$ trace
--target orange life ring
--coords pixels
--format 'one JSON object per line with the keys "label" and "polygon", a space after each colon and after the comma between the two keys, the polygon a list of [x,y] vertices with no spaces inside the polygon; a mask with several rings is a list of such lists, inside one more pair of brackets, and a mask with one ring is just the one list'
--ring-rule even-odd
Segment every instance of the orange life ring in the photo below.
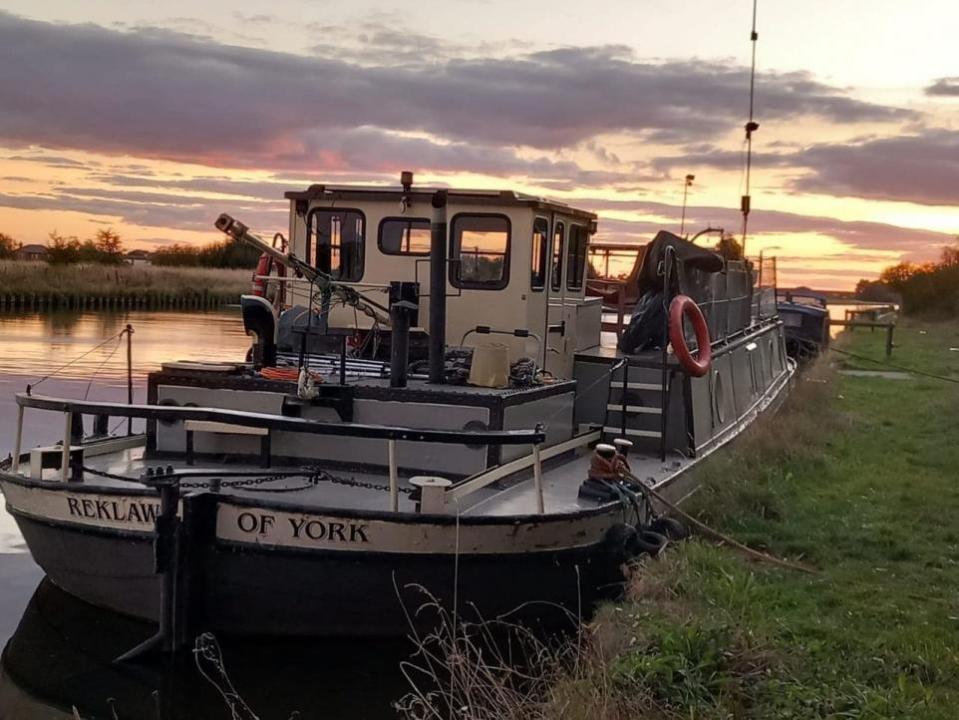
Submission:
{"label": "orange life ring", "polygon": [[[678,360],[684,369],[693,377],[701,377],[707,374],[711,363],[711,344],[708,327],[704,315],[696,303],[687,295],[676,295],[670,305],[669,328],[669,339]],[[698,347],[696,358],[692,355],[686,342],[683,324],[684,315],[688,317],[693,326]]]}
{"label": "orange life ring", "polygon": [[260,297],[264,297],[266,292],[266,281],[265,277],[271,273],[272,259],[270,255],[266,253],[262,253],[258,260],[256,268],[252,280],[252,294]]}

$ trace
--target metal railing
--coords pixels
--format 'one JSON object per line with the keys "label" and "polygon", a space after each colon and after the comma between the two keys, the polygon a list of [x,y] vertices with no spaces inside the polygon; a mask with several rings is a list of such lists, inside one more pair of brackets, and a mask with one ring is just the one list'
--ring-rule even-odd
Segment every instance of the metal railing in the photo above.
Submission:
{"label": "metal railing", "polygon": [[16,397],[18,413],[12,469],[13,474],[18,474],[22,450],[23,411],[27,408],[64,413],[64,430],[60,472],[62,481],[69,480],[70,454],[74,448],[71,433],[74,415],[101,415],[171,422],[194,420],[226,423],[239,426],[305,434],[385,440],[387,444],[390,485],[391,509],[398,510],[398,470],[395,445],[397,441],[471,445],[532,445],[539,510],[543,512],[540,448],[546,439],[545,428],[540,425],[534,429],[473,431],[429,429],[341,422],[334,423],[263,413],[198,407],[142,405],[81,401],[18,393]]}

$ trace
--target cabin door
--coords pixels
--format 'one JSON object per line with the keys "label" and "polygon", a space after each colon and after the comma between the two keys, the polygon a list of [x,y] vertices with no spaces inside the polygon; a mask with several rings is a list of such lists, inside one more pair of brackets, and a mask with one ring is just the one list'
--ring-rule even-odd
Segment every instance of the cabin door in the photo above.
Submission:
{"label": "cabin door", "polygon": [[571,378],[573,369],[573,348],[575,344],[575,307],[568,307],[566,301],[566,271],[565,262],[568,225],[566,221],[553,217],[549,259],[549,280],[547,284],[547,329],[546,340],[547,352],[545,368],[557,377],[564,378]]}

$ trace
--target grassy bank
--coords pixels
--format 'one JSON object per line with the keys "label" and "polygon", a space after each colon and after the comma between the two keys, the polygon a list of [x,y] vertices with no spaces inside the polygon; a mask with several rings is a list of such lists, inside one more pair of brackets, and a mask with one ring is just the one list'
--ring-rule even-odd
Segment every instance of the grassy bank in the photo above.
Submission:
{"label": "grassy bank", "polygon": [[[794,718],[953,720],[959,700],[959,386],[925,377],[897,380],[840,375],[848,360],[834,353],[803,374],[778,416],[757,426],[696,470],[704,487],[687,508],[709,524],[757,548],[814,566],[819,572],[806,574],[748,560],[731,550],[697,538],[671,547],[659,560],[647,560],[634,574],[627,601],[603,609],[575,646],[542,653],[541,671],[519,680],[496,669],[466,697],[471,706],[462,717],[559,718],[566,720],[694,720]],[[959,325],[904,323],[897,329],[895,363],[959,379],[959,327]],[[883,333],[858,332],[841,340],[838,347],[878,359],[883,358]],[[874,369],[880,366],[855,360],[854,365]]]}
{"label": "grassy bank", "polygon": [[[802,378],[777,421],[752,430],[735,447],[706,463],[699,473],[706,486],[692,506],[700,518],[753,546],[813,564],[821,573],[811,576],[751,564],[722,549],[697,541],[684,544],[636,575],[629,603],[607,610],[595,626],[613,683],[628,697],[645,699],[647,717],[688,718],[956,718],[959,696],[959,386],[926,377],[898,380],[842,376],[836,370],[849,364],[874,370],[880,366],[843,357],[842,363],[823,362]],[[959,378],[959,328],[956,324],[926,325],[907,321],[899,326],[893,363]],[[838,347],[881,360],[882,334],[857,332],[842,339]]]}
{"label": "grassy bank", "polygon": [[251,271],[235,269],[181,268],[145,266],[74,265],[58,266],[40,262],[1,261],[0,266],[0,307],[31,309],[47,306],[60,307],[112,306],[117,303],[150,306],[175,305],[182,301],[196,301],[201,298],[217,301],[234,300],[242,293],[249,291]]}

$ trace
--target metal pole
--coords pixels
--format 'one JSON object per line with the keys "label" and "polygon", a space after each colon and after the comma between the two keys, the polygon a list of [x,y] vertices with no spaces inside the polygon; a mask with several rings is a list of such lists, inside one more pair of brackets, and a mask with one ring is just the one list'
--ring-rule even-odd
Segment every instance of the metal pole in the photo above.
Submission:
{"label": "metal pole", "polygon": [[665,461],[667,452],[667,446],[668,388],[669,377],[668,372],[669,318],[671,300],[670,295],[670,281],[671,261],[675,262],[675,257],[670,255],[672,248],[667,247],[664,257],[664,274],[663,303],[665,320],[664,325],[664,336],[662,340],[662,348],[661,361],[662,365],[661,386],[661,395],[660,450],[661,460]]}
{"label": "metal pole", "polygon": [[390,491],[390,507],[392,511],[398,511],[398,471],[396,457],[396,441],[391,438],[388,442],[389,483]]}
{"label": "metal pole", "polygon": [[533,445],[533,458],[534,480],[537,503],[537,509],[539,514],[544,514],[545,510],[542,471],[540,451],[540,445]]}
{"label": "metal pole", "polygon": [[18,405],[18,411],[17,424],[13,457],[12,462],[12,470],[13,474],[17,474],[19,471],[19,467],[22,442],[22,429],[24,413],[24,409],[23,406]]}
{"label": "metal pole", "polygon": [[688,190],[689,185],[688,182],[684,182],[684,196],[682,210],[681,223],[681,227],[680,236],[684,235],[685,216]]}
{"label": "metal pole", "polygon": [[443,385],[445,379],[446,290],[447,256],[447,193],[441,189],[433,195],[431,203],[433,208],[431,226],[430,265],[429,352],[429,382]]}
{"label": "metal pole", "polygon": [[[133,327],[128,323],[124,331],[127,336],[127,386],[128,404],[132,405],[134,401],[133,394],[132,359],[132,341]],[[132,416],[127,421],[127,434],[132,436]]]}
{"label": "metal pole", "polygon": [[72,432],[73,413],[68,411],[64,414],[65,422],[62,451],[61,464],[61,479],[64,483],[68,481],[69,462],[71,446]]}
{"label": "metal pole", "polygon": [[390,387],[406,387],[407,383],[410,313],[416,307],[407,301],[400,300],[393,303],[391,307],[391,320]]}

